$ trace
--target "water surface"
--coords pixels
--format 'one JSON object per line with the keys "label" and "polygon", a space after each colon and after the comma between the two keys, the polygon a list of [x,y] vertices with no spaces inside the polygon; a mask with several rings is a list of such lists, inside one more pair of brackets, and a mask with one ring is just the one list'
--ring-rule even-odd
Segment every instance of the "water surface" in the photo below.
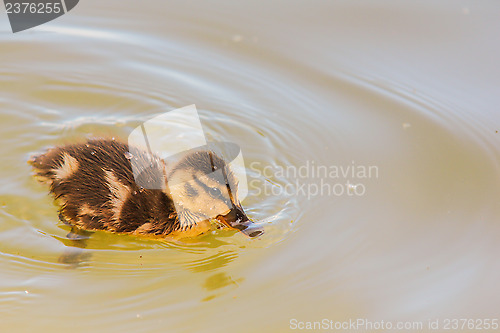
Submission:
{"label": "water surface", "polygon": [[[57,331],[150,332],[289,332],[291,319],[305,321],[358,319],[424,322],[438,318],[500,318],[499,276],[500,158],[499,67],[500,46],[497,39],[499,5],[494,2],[412,2],[380,1],[375,5],[353,1],[307,3],[292,1],[234,3],[194,1],[149,2],[85,0],[66,16],[43,26],[15,35],[10,32],[5,14],[0,20],[0,103],[2,131],[0,195],[0,329],[7,332]],[[196,103],[208,139],[235,142],[242,148],[249,178],[249,196],[242,202],[249,216],[267,229],[265,236],[253,241],[236,232],[221,230],[178,244],[96,231],[84,241],[67,239],[70,228],[61,223],[47,188],[35,181],[26,162],[30,156],[51,146],[103,135],[125,139],[132,129],[157,114]],[[371,175],[346,172],[335,175],[334,170],[366,170],[372,167]],[[326,168],[330,171],[318,177],[310,172]],[[292,174],[301,168],[310,173]]]}

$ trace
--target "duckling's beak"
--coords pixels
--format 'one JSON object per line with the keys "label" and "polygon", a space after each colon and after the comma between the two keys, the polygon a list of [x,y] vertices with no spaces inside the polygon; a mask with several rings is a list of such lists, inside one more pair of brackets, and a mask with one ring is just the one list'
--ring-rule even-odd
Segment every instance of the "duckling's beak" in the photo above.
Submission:
{"label": "duckling's beak", "polygon": [[233,206],[229,213],[225,215],[220,215],[216,218],[225,225],[231,228],[236,229],[240,231],[249,237],[253,238],[262,235],[264,232],[263,228],[257,226],[251,221],[248,218],[241,207]]}

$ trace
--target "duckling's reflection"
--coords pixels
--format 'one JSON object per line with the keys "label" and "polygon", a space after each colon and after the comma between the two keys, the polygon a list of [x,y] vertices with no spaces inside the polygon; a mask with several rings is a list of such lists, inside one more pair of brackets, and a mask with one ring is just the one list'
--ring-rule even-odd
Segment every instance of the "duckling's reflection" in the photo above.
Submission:
{"label": "duckling's reflection", "polygon": [[[224,294],[229,291],[231,287],[238,287],[245,279],[242,277],[235,277],[222,270],[238,258],[238,251],[230,250],[217,250],[217,248],[229,245],[229,243],[224,241],[225,236],[230,237],[234,232],[221,232],[216,235],[212,234],[179,242],[165,242],[166,247],[165,251],[180,251],[195,256],[195,259],[182,263],[182,267],[194,273],[201,273],[207,276],[200,286],[210,294],[200,301],[208,301]],[[84,266],[91,259],[92,253],[86,249],[90,239],[94,232],[83,230],[71,225],[71,229],[65,238],[58,238],[67,248],[61,255],[58,260],[61,263],[65,264],[74,269]]]}
{"label": "duckling's reflection", "polygon": [[[195,273],[213,273],[207,276],[201,286],[210,294],[201,299],[202,302],[209,301],[228,292],[232,287],[236,288],[245,280],[244,277],[235,277],[222,270],[238,258],[238,252],[230,250],[222,251],[204,258],[194,260],[184,265],[186,268]],[[220,246],[224,242],[219,239],[217,242],[217,246],[211,242],[212,247]],[[218,271],[214,273],[213,271]]]}
{"label": "duckling's reflection", "polygon": [[212,275],[206,279],[204,284],[203,285],[204,288],[209,291],[213,291],[221,288],[234,285],[234,286],[238,286],[240,283],[244,281],[244,278],[240,278],[234,279],[229,275],[225,272],[221,272]]}
{"label": "duckling's reflection", "polygon": [[[208,277],[205,281],[202,287],[211,294],[200,300],[203,302],[209,301],[217,297],[222,295],[229,290],[231,286],[236,288],[245,280],[243,277],[239,278],[234,278],[225,272],[219,272]],[[224,288],[224,290],[218,290]]]}
{"label": "duckling's reflection", "polygon": [[59,238],[67,247],[61,256],[59,257],[58,262],[65,264],[67,264],[69,268],[76,268],[81,266],[91,258],[91,253],[84,250],[87,246],[87,241],[93,233],[89,231],[83,230],[72,226],[70,232],[66,236],[66,238]]}
{"label": "duckling's reflection", "polygon": [[226,266],[231,262],[237,258],[237,253],[233,251],[224,251],[208,257],[193,261],[184,266],[194,272],[205,272],[214,270],[219,269]]}

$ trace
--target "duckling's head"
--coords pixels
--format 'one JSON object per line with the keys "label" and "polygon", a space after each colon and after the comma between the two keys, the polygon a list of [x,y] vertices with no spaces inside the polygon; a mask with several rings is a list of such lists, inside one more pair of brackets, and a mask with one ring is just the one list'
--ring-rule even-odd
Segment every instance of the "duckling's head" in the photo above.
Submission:
{"label": "duckling's head", "polygon": [[184,155],[167,173],[168,191],[175,204],[181,227],[184,230],[195,226],[198,222],[215,219],[227,226],[239,230],[251,238],[262,234],[263,230],[255,227],[245,214],[238,198],[238,181],[227,163],[213,152],[209,151],[196,151]]}

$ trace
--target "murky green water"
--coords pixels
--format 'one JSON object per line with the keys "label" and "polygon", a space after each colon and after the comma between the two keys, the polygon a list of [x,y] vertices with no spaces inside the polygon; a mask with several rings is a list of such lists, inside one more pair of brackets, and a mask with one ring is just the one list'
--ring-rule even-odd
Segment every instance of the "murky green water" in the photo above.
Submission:
{"label": "murky green water", "polygon": [[[89,332],[289,332],[290,320],[307,321],[359,319],[422,322],[424,332],[429,319],[465,318],[500,318],[499,259],[500,230],[500,136],[498,44],[500,4],[496,2],[413,2],[379,1],[373,4],[349,1],[313,3],[294,1],[232,3],[219,1],[151,1],[147,2],[83,0],[73,11],[53,22],[22,33],[11,34],[5,13],[0,19],[0,121],[2,141],[0,167],[0,331],[5,332]],[[30,155],[51,146],[95,136],[127,137],[131,130],[157,114],[196,103],[208,138],[240,144],[249,174],[250,193],[243,203],[249,216],[267,229],[265,236],[253,241],[236,232],[220,230],[182,244],[97,232],[84,241],[66,239],[70,229],[58,220],[58,213],[46,188],[34,180],[26,162]]]}

